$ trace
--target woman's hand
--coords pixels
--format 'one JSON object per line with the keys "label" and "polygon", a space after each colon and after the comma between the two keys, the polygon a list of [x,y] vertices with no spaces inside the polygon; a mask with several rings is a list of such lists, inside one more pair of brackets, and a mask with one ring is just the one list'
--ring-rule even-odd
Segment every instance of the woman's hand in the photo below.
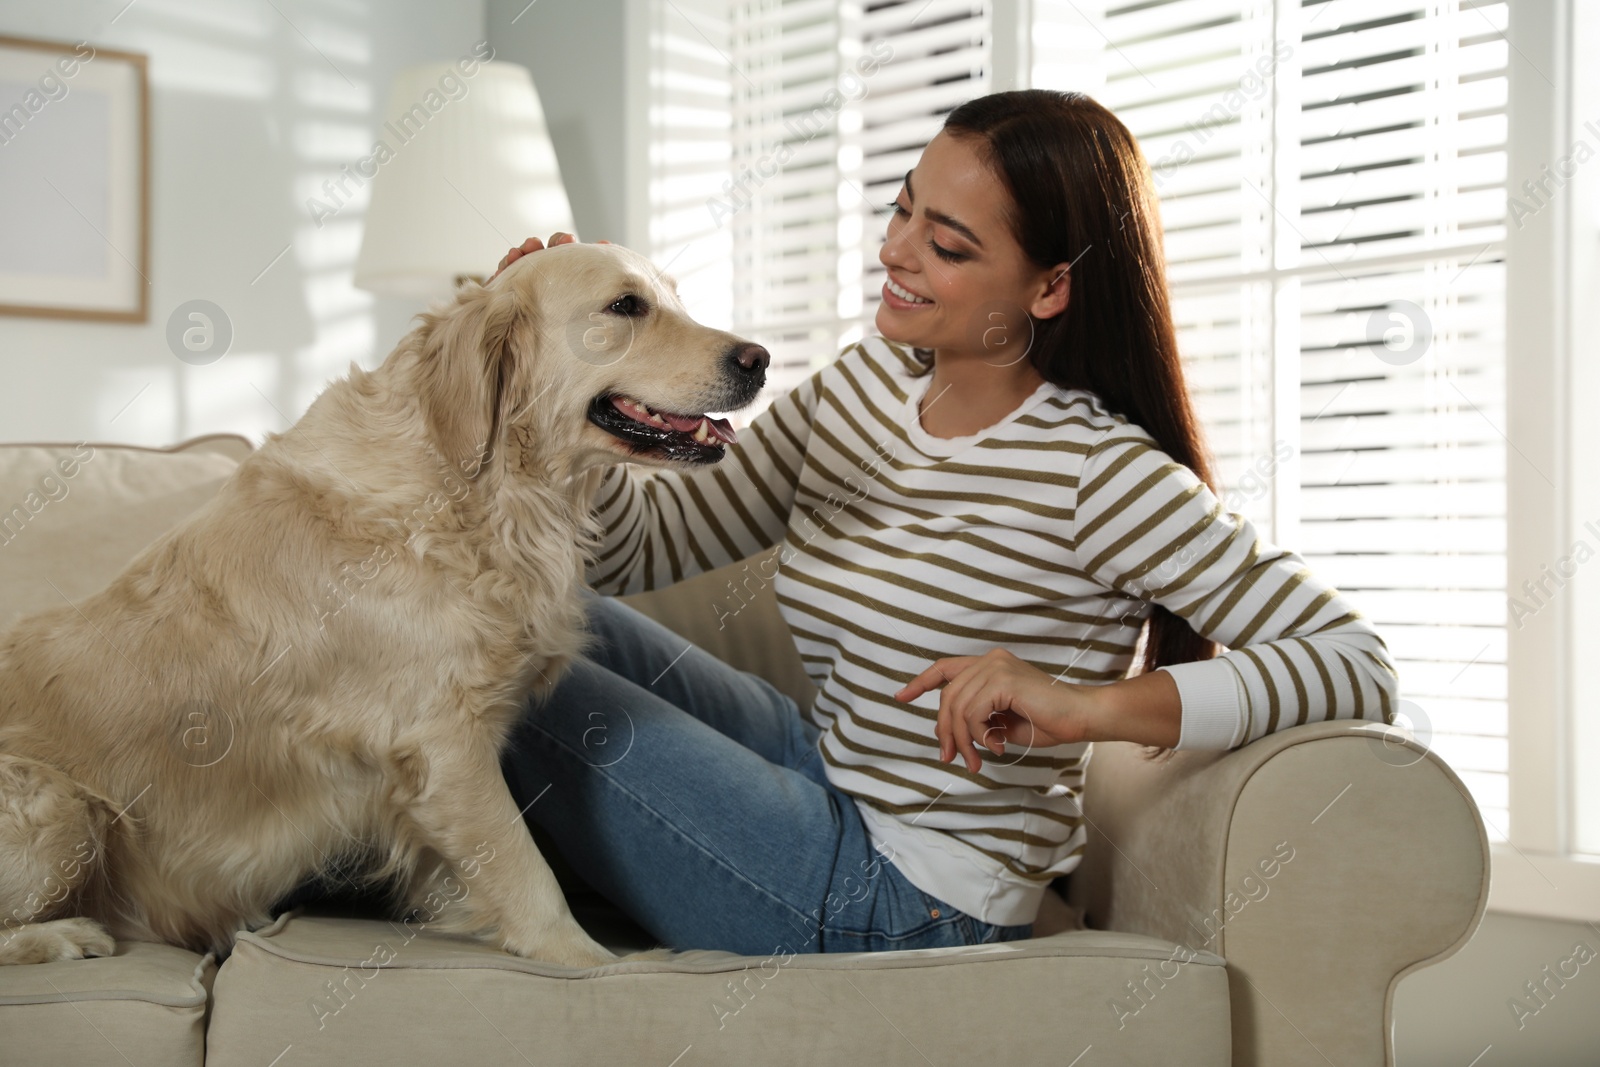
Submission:
{"label": "woman's hand", "polygon": [[941,761],[952,761],[958,750],[965,758],[968,770],[976,774],[983,764],[976,747],[979,743],[1000,757],[1007,743],[1038,747],[1092,740],[1100,719],[1096,688],[1058,682],[1004,649],[995,648],[981,656],[939,658],[895,695],[896,700],[909,701],[930,690],[943,687],[935,733],[939,740]]}
{"label": "woman's hand", "polygon": [[[512,263],[529,253],[544,249],[547,245],[536,237],[529,237],[520,245],[509,250],[500,261],[494,274],[490,276],[490,281]],[[553,247],[560,244],[574,243],[578,240],[573,233],[559,231],[550,237],[547,247]],[[595,243],[607,244],[611,242],[603,239]]]}
{"label": "woman's hand", "polygon": [[1005,650],[996,648],[978,657],[953,657],[937,660],[895,695],[896,700],[909,701],[930,690],[943,687],[935,730],[942,760],[948,763],[959,749],[973,774],[983,766],[975,745],[981,744],[1000,757],[1006,743],[1037,747],[1088,741],[1128,741],[1143,745],[1174,748],[1182,736],[1182,700],[1177,684],[1169,672],[1158,670],[1102,685],[1084,686],[1055,680]]}

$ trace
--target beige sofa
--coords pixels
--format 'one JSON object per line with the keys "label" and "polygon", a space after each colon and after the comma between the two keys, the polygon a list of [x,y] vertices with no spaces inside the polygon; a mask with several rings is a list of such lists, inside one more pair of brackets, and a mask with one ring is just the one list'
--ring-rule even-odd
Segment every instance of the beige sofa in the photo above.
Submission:
{"label": "beige sofa", "polygon": [[[482,1063],[703,1065],[760,1062],[909,1064],[1003,1061],[1008,1064],[1375,1065],[1392,1063],[1391,1013],[1395,984],[1407,973],[1448,957],[1472,935],[1487,903],[1488,853],[1484,827],[1461,781],[1440,759],[1411,742],[1387,742],[1375,726],[1338,722],[1299,726],[1230,752],[1185,752],[1155,764],[1125,743],[1096,745],[1084,804],[1091,835],[1082,865],[1048,901],[1032,940],[973,948],[765,959],[704,951],[574,973],[509,956],[480,944],[374,920],[295,912],[242,938],[224,964],[167,945],[122,944],[113,958],[0,969],[0,1064],[241,1065]],[[200,437],[167,451],[101,444],[66,477],[57,464],[74,446],[0,446],[0,622],[98,590],[137,550],[212,494],[251,447],[242,437]],[[729,575],[715,572],[632,601],[737,666],[763,673],[802,701],[810,689],[770,598],[721,633],[711,624]],[[646,946],[641,934],[601,900],[574,897],[575,911],[601,940],[621,950]]]}

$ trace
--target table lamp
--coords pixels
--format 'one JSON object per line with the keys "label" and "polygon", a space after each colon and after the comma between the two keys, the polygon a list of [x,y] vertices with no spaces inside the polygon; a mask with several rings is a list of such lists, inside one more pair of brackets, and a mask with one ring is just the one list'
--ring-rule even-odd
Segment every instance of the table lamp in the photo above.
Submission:
{"label": "table lamp", "polygon": [[447,296],[462,280],[486,278],[507,249],[527,237],[574,230],[570,208],[540,103],[528,69],[511,62],[423,64],[404,69],[395,79],[373,157],[362,161],[374,174],[360,251],[354,269],[354,285],[379,295],[429,299]]}

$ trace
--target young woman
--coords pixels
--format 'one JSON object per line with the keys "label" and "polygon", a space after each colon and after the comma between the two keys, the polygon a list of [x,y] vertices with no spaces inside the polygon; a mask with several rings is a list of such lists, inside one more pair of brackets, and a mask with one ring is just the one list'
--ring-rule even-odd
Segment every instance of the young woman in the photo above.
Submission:
{"label": "young woman", "polygon": [[[1306,721],[1345,717],[1391,720],[1397,678],[1383,642],[1358,613],[1293,554],[1270,546],[1214,496],[1199,430],[1184,386],[1167,297],[1158,209],[1148,168],[1133,137],[1109,111],[1083,95],[1024,90],[975,99],[954,110],[899,189],[880,258],[888,272],[875,337],[850,347],[758,416],[718,465],[683,472],[613,467],[595,498],[607,536],[588,577],[599,594],[633,593],[772,549],[762,564],[819,697],[805,710],[758,677],[737,671],[606,595],[593,598],[590,621],[599,644],[522,723],[503,767],[515,795],[578,873],[666,945],[758,955],[925,947],[1027,938],[1048,882],[1075,869],[1086,837],[1079,801],[1092,740],[1127,740],[1165,748],[1230,748]],[[500,265],[543,246],[532,238]]]}

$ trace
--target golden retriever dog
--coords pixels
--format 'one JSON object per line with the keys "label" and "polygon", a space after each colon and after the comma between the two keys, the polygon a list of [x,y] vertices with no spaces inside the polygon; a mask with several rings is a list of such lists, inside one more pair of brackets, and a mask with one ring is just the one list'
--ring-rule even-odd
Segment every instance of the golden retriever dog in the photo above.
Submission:
{"label": "golden retriever dog", "polygon": [[429,312],[378,368],[333,382],[288,432],[269,435],[203,507],[141,552],[102,593],[23,619],[0,638],[0,965],[112,954],[115,940],[142,940],[226,952],[237,932],[269,922],[271,906],[308,878],[357,863],[365,886],[382,886],[433,929],[476,935],[519,955],[579,968],[615,959],[577,924],[501,776],[500,750],[529,696],[548,692],[583,645],[582,571],[598,540],[589,505],[605,465],[628,461],[657,465],[715,463],[734,434],[726,422],[699,413],[744,408],[764,385],[767,350],[689,319],[673,289],[643,257],[614,245],[566,244],[520,259],[485,286],[467,283],[446,309]]}

